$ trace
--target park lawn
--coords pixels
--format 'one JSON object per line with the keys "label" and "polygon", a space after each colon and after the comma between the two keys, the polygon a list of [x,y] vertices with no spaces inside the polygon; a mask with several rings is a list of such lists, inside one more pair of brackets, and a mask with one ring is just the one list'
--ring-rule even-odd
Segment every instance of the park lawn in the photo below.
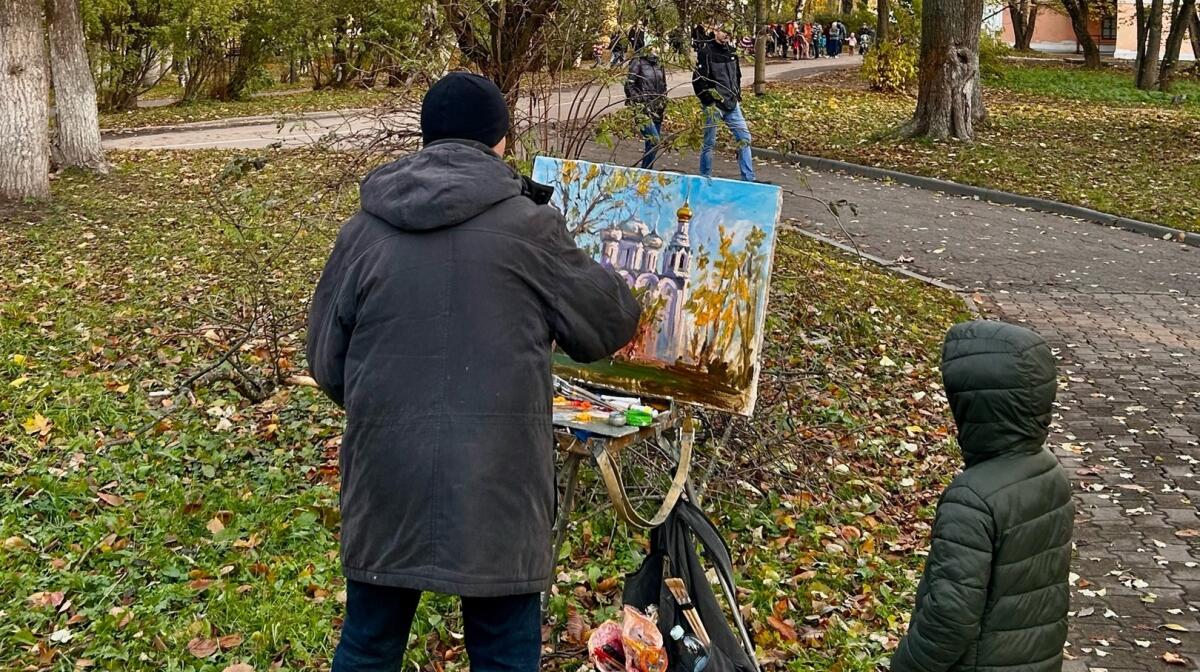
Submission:
{"label": "park lawn", "polygon": [[202,100],[191,103],[175,103],[163,106],[139,108],[122,112],[100,113],[101,130],[111,131],[243,117],[289,115],[304,113],[369,108],[379,105],[400,94],[396,90],[351,88],[298,91],[281,95],[253,96],[241,101]]}
{"label": "park lawn", "polygon": [[[344,588],[337,563],[337,455],[341,414],[310,386],[285,384],[254,405],[223,381],[197,385],[187,394],[163,394],[234,347],[243,366],[261,372],[274,359],[285,375],[303,374],[302,335],[285,331],[275,351],[259,337],[241,343],[240,316],[267,295],[278,316],[302,311],[341,218],[353,209],[358,165],[332,154],[274,151],[260,165],[228,152],[113,154],[114,170],[101,178],[69,172],[55,178],[53,202],[0,211],[0,242],[13,261],[0,267],[0,650],[0,669],[219,670],[242,661],[258,669],[325,669],[335,644]],[[730,540],[760,649],[771,670],[873,670],[896,644],[912,601],[935,498],[958,462],[937,372],[939,338],[951,323],[965,317],[956,296],[860,263],[795,233],[785,233],[778,246],[758,415],[735,424],[732,444],[715,457],[711,445],[702,448],[699,470],[720,459],[706,504]],[[638,566],[646,538],[616,524],[599,496],[590,493],[572,528],[551,603],[547,667],[578,670],[587,629],[613,613],[619,575]],[[436,598],[421,609],[408,669],[465,669],[460,622],[450,599]]]}
{"label": "park lawn", "polygon": [[[859,163],[1066,202],[1186,230],[1200,231],[1200,95],[1191,95],[1183,105],[1174,105],[1153,94],[1142,103],[1131,85],[1110,73],[1093,74],[1079,68],[1008,66],[1000,77],[1003,87],[990,86],[984,90],[991,121],[979,128],[975,144],[898,139],[891,132],[910,117],[915,105],[913,97],[870,92],[856,73],[832,73],[796,82],[770,84],[764,98],[747,97],[743,102],[756,146]],[[675,101],[668,117],[668,132],[682,131],[679,142],[688,147],[699,147],[700,111],[694,100]],[[1197,87],[1193,79],[1179,88]]]}
{"label": "park lawn", "polygon": [[[1134,74],[1131,68],[1110,65],[1096,71],[1075,65],[1040,65],[1007,63],[985,80],[985,86],[1001,88],[1013,93],[1111,105],[1179,107],[1200,114],[1200,78],[1189,72],[1187,63],[1183,64],[1183,72],[1177,77],[1170,93],[1140,90],[1133,85]],[[1173,102],[1177,96],[1183,98],[1177,103]]]}

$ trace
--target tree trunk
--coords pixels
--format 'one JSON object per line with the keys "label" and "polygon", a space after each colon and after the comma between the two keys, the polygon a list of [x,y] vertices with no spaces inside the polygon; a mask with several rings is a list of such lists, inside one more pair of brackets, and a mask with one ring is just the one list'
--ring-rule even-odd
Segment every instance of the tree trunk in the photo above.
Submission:
{"label": "tree trunk", "polygon": [[766,60],[766,24],[765,19],[766,7],[766,0],[755,0],[755,24],[756,30],[754,80],[753,91],[756,96],[765,95],[766,74],[765,70]]}
{"label": "tree trunk", "polygon": [[913,118],[900,132],[909,136],[923,136],[937,140],[952,138],[967,141],[973,140],[975,123],[986,117],[979,86],[979,49],[984,0],[925,0],[922,12],[922,34],[917,108]]}
{"label": "tree trunk", "polygon": [[47,0],[45,5],[50,49],[50,59],[56,110],[56,137],[52,147],[55,163],[65,167],[77,167],[107,173],[107,166],[101,146],[96,91],[84,45],[84,38],[78,0]]}
{"label": "tree trunk", "polygon": [[1190,38],[1194,60],[1193,69],[1200,73],[1200,5],[1196,9],[1189,18],[1189,28]]}
{"label": "tree trunk", "polygon": [[49,162],[48,89],[42,6],[38,0],[0,0],[0,86],[0,159],[0,201],[29,199],[49,197]]}
{"label": "tree trunk", "polygon": [[[1182,0],[1180,7],[1171,15],[1171,28],[1168,36],[1166,50],[1161,67],[1158,84],[1161,91],[1166,92],[1170,90],[1173,78],[1178,67],[1179,57],[1185,36],[1188,31],[1191,19],[1196,18],[1196,0]],[[1200,54],[1196,54],[1195,58],[1200,58]]]}
{"label": "tree trunk", "polygon": [[888,37],[890,30],[890,10],[888,0],[878,0],[877,7],[877,18],[876,35],[872,47],[876,49],[881,45],[888,41]]}
{"label": "tree trunk", "polygon": [[1163,0],[1152,0],[1151,7],[1145,18],[1145,41],[1139,48],[1143,55],[1140,60],[1136,83],[1138,88],[1146,90],[1154,90],[1157,85],[1159,55],[1161,50],[1162,26],[1164,13]]}
{"label": "tree trunk", "polygon": [[1008,7],[1014,32],[1014,48],[1020,51],[1029,51],[1036,24],[1039,7],[1038,0],[1008,0]]}
{"label": "tree trunk", "polygon": [[1090,31],[1090,13],[1089,0],[1063,0],[1064,7],[1067,11],[1071,21],[1073,31],[1084,54],[1086,68],[1099,68],[1102,64],[1099,48]]}

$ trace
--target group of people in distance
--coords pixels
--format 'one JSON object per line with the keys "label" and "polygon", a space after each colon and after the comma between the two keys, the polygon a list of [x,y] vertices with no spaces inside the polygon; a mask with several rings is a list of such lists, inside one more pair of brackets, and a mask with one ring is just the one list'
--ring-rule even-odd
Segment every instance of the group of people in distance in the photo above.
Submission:
{"label": "group of people in distance", "polygon": [[857,32],[850,32],[842,22],[835,20],[826,25],[819,22],[808,22],[792,21],[784,23],[772,24],[767,27],[767,57],[772,57],[797,60],[827,57],[836,58],[845,53],[852,55],[859,53],[865,55],[869,50],[874,33],[867,25],[862,25]]}

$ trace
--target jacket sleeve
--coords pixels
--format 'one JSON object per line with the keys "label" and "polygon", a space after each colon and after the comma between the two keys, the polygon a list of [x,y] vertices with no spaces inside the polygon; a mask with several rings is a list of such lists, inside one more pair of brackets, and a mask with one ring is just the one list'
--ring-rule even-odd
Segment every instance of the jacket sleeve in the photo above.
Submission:
{"label": "jacket sleeve", "polygon": [[995,531],[994,519],[985,502],[968,487],[951,485],[939,505],[933,529],[931,547],[918,595],[917,605],[910,621],[908,633],[901,642],[891,662],[892,672],[944,672],[952,668],[978,636],[987,599]]}
{"label": "jacket sleeve", "polygon": [[567,232],[562,216],[555,211],[554,253],[553,290],[548,311],[551,333],[559,348],[577,362],[590,363],[611,355],[624,346],[634,337],[642,312],[626,282],[617,273],[602,266],[577,247]]}
{"label": "jacket sleeve", "polygon": [[624,83],[624,91],[626,99],[626,105],[631,105],[637,102],[638,94],[638,79],[640,76],[638,65],[639,59],[634,59],[629,64],[626,79]]}
{"label": "jacket sleeve", "polygon": [[702,51],[697,60],[697,65],[693,73],[692,83],[694,92],[700,100],[701,104],[708,105],[712,104],[711,91],[715,87],[715,83],[712,78],[711,68],[711,64],[707,54]]}
{"label": "jacket sleeve", "polygon": [[346,291],[345,270],[340,262],[345,253],[336,249],[323,271],[310,306],[308,321],[306,353],[311,374],[324,393],[340,407],[345,407],[345,361],[354,324],[355,307],[352,292]]}

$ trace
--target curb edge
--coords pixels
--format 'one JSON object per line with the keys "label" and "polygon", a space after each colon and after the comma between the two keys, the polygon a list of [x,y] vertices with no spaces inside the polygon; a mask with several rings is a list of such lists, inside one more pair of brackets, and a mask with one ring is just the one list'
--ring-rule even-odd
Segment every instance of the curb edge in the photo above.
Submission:
{"label": "curb edge", "polygon": [[755,147],[753,154],[764,159],[790,163],[824,171],[841,172],[872,179],[889,180],[909,186],[959,196],[974,197],[993,203],[1027,208],[1058,215],[1067,216],[1164,240],[1200,248],[1200,234],[1142,221],[1065,203],[964,184],[887,169],[802,154],[793,154]]}

